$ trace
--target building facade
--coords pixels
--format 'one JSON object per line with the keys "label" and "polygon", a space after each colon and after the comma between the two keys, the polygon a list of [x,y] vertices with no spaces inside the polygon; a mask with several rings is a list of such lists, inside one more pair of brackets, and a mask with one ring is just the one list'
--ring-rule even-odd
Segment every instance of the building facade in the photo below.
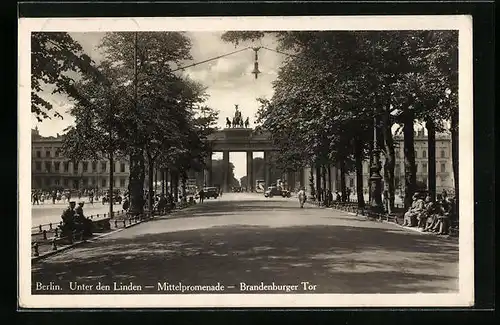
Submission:
{"label": "building facade", "polygon": [[[444,190],[450,193],[454,192],[454,181],[452,165],[451,150],[451,136],[448,134],[436,134],[436,192],[438,193]],[[424,184],[428,189],[428,146],[427,137],[422,128],[414,133],[415,162],[416,166],[416,177],[417,183]],[[403,136],[398,135],[394,136],[395,156],[395,186],[397,192],[404,190],[404,140]],[[366,193],[368,192],[368,187],[370,176],[369,161],[363,161],[363,186]],[[353,173],[346,177],[346,186],[354,190],[356,189],[356,175]],[[382,167],[384,162],[384,158],[381,154]],[[383,168],[380,173],[383,174]]]}
{"label": "building facade", "polygon": [[[109,189],[110,184],[109,173],[111,167],[108,160],[92,161],[84,160],[75,164],[62,155],[61,149],[64,136],[58,134],[54,137],[44,137],[40,135],[37,128],[32,129],[32,189],[41,189],[45,190],[58,189],[82,190],[84,189],[105,190]],[[128,188],[129,174],[130,170],[128,161],[122,159],[114,162],[114,188],[124,191]]]}

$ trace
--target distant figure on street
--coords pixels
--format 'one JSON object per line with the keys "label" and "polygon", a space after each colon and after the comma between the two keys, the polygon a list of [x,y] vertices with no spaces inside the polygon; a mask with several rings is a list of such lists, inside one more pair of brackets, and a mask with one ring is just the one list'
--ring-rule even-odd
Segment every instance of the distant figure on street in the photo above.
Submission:
{"label": "distant figure on street", "polygon": [[57,198],[57,195],[55,191],[53,191],[52,194],[52,201],[54,205]]}
{"label": "distant figure on street", "polygon": [[349,187],[346,189],[346,201],[349,202],[350,202],[351,190]]}
{"label": "distant figure on street", "polygon": [[305,202],[307,198],[304,188],[301,188],[298,193],[298,197],[300,206],[300,208],[303,208]]}
{"label": "distant figure on street", "polygon": [[204,202],[205,194],[204,190],[202,189],[201,189],[198,194],[199,194],[199,199],[201,204],[202,203]]}
{"label": "distant figure on street", "polygon": [[127,195],[124,199],[122,206],[123,210],[128,211],[129,207],[130,207],[130,203]]}
{"label": "distant figure on street", "polygon": [[220,188],[219,191],[219,196],[222,197],[223,193],[222,188]]}
{"label": "distant figure on street", "polygon": [[161,194],[158,201],[158,211],[160,215],[163,215],[167,206],[167,202],[166,198],[164,194]]}
{"label": "distant figure on street", "polygon": [[385,212],[389,213],[389,193],[386,189],[385,191],[384,189],[382,198],[383,200],[383,204]]}
{"label": "distant figure on street", "polygon": [[341,200],[341,193],[337,190],[336,192],[336,196],[335,200],[338,202],[342,201]]}
{"label": "distant figure on street", "polygon": [[329,207],[330,207],[330,206],[333,201],[333,194],[331,190],[332,189],[328,189],[327,191],[326,202],[326,206]]}
{"label": "distant figure on street", "polygon": [[36,202],[37,205],[39,205],[39,200],[38,193],[36,192],[34,192],[32,197],[33,199],[33,206]]}

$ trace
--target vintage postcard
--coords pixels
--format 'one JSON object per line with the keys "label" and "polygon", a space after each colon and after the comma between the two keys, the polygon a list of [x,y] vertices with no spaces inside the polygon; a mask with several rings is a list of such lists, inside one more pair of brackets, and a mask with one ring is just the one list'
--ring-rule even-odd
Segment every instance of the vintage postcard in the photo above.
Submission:
{"label": "vintage postcard", "polygon": [[24,308],[273,307],[413,307],[470,306],[474,305],[473,204],[472,18],[467,16],[435,16],[385,16],[109,18],[19,19],[19,251],[19,305]]}

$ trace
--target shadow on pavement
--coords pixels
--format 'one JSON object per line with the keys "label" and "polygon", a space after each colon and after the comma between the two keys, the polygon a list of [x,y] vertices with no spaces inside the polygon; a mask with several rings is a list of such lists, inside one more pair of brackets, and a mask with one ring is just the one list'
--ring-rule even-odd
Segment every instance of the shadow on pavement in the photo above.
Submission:
{"label": "shadow on pavement", "polygon": [[[240,282],[251,284],[269,283],[284,284],[299,284],[303,280],[317,285],[316,293],[379,293],[452,292],[458,290],[458,246],[435,238],[386,229],[320,225],[276,228],[261,226],[232,225],[208,228],[202,231],[194,230],[137,235],[126,238],[112,238],[87,244],[83,247],[33,265],[32,283],[53,281],[66,287],[57,293],[68,293],[66,284],[70,281],[93,284],[98,282],[110,283],[114,281],[156,286],[158,282],[197,284],[236,284],[235,293],[242,293],[237,290]],[[74,293],[87,294],[92,292],[80,291]],[[157,294],[156,290],[144,293]]]}

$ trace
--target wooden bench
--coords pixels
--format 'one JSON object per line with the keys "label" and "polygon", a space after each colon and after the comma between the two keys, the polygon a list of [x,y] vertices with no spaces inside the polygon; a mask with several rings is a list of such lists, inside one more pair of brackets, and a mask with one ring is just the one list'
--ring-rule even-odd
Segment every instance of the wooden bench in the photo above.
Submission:
{"label": "wooden bench", "polygon": [[107,218],[96,219],[92,219],[92,232],[98,232],[107,231],[111,229],[111,225],[110,222],[111,218],[107,217]]}

